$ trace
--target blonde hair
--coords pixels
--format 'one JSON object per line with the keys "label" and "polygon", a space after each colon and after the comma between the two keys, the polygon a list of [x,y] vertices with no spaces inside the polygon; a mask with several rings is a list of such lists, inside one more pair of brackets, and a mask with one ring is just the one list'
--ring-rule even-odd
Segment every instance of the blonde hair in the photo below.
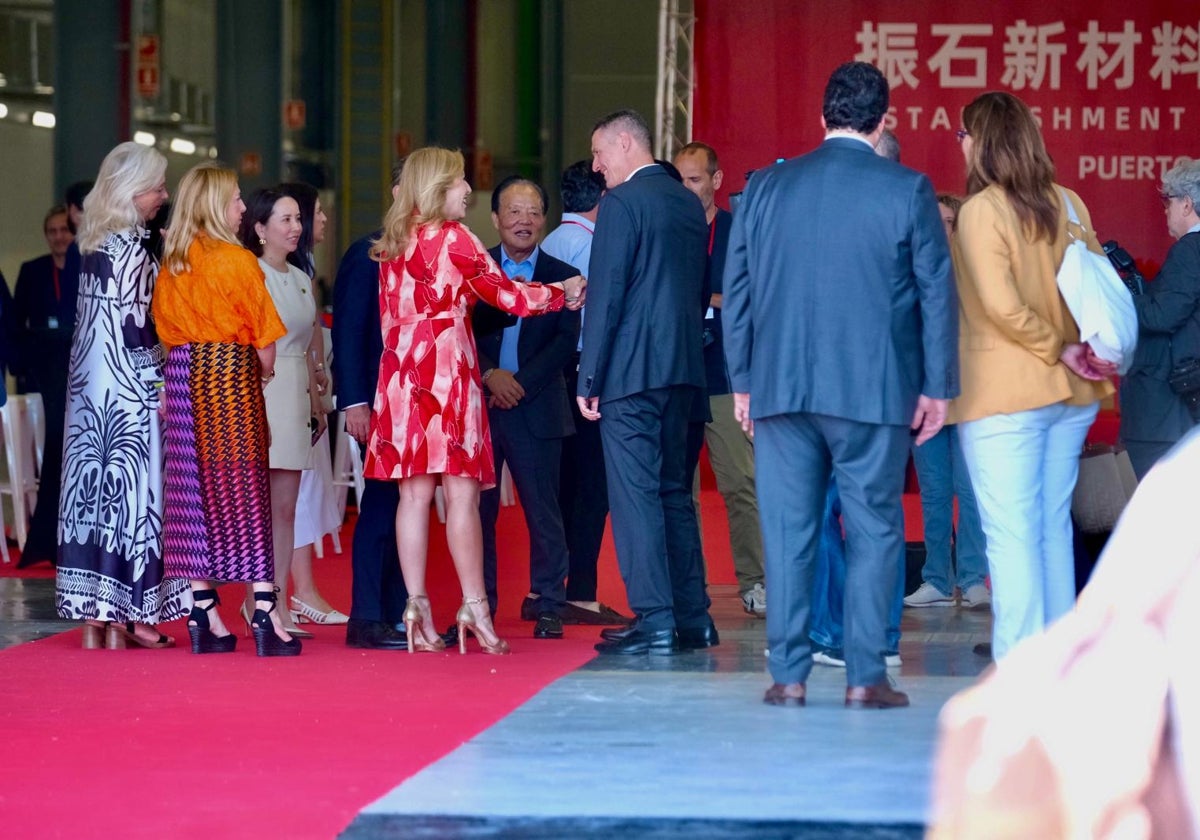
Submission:
{"label": "blonde hair", "polygon": [[425,147],[414,151],[405,160],[397,186],[397,197],[383,219],[383,233],[373,243],[370,253],[371,258],[381,262],[403,256],[406,251],[409,238],[414,229],[423,224],[444,222],[446,218],[444,210],[447,192],[457,179],[464,177],[465,164],[462,152],[436,147]]}
{"label": "blonde hair", "polygon": [[80,253],[94,252],[100,248],[110,233],[129,230],[144,223],[134,203],[134,196],[156,188],[164,182],[167,164],[165,157],[155,149],[132,142],[123,142],[110,151],[101,164],[94,187],[82,204],[83,214],[77,237]]}
{"label": "blonde hair", "polygon": [[237,176],[233,170],[218,163],[206,162],[194,167],[184,175],[177,190],[164,243],[163,265],[170,272],[176,274],[191,271],[187,256],[192,242],[202,234],[214,239],[242,247],[234,231],[230,228],[226,216],[226,211],[238,189]]}

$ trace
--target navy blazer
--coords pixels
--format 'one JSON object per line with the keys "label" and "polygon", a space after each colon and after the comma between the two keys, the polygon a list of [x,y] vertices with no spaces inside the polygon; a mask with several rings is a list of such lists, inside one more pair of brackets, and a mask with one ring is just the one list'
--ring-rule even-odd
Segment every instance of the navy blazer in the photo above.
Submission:
{"label": "navy blazer", "polygon": [[381,265],[369,257],[371,242],[383,232],[377,231],[354,242],[345,253],[339,265],[333,290],[332,361],[334,390],[339,410],[361,403],[373,407],[377,387],[383,344],[379,300],[379,278]]}
{"label": "navy blazer", "polygon": [[578,389],[578,395],[608,401],[648,390],[678,385],[705,387],[702,346],[703,312],[700,306],[707,256],[708,227],[701,203],[696,196],[668,175],[660,165],[650,165],[636,172],[630,180],[609,190],[600,201],[590,261]]}
{"label": "navy blazer", "polygon": [[800,412],[815,413],[875,424],[909,425],[919,394],[946,400],[959,395],[958,303],[948,244],[932,186],[926,176],[875,154],[870,145],[850,137],[832,137],[810,154],[757,171],[751,179],[735,214],[723,284],[723,328],[727,366],[733,392],[749,394],[753,418]]}
{"label": "navy blazer", "polygon": [[[512,411],[522,414],[532,435],[537,438],[559,438],[574,434],[575,430],[563,370],[575,351],[580,329],[580,312],[564,309],[522,319],[517,351],[519,369],[514,376],[525,390],[525,396]],[[475,306],[472,317],[481,372],[498,366],[503,335],[504,314],[480,300]],[[531,281],[543,284],[557,282],[579,275],[580,271],[540,250]],[[502,257],[499,245],[488,251],[499,265]]]}

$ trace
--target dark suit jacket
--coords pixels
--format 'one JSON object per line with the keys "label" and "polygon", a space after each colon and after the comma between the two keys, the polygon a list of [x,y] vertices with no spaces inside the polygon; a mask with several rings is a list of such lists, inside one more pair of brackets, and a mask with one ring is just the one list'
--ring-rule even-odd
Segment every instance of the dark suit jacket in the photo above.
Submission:
{"label": "dark suit jacket", "polygon": [[919,394],[948,400],[958,395],[958,303],[948,244],[928,177],[876,155],[869,145],[849,137],[833,137],[807,155],[760,170],[751,179],[735,215],[723,284],[723,322],[726,359],[733,392],[749,393],[751,414],[756,418],[795,412],[817,413],[866,423],[909,425]]}
{"label": "dark suit jacket", "polygon": [[1121,435],[1124,439],[1165,442],[1179,440],[1194,424],[1181,398],[1171,390],[1167,381],[1172,365],[1188,357],[1200,359],[1200,232],[1185,235],[1172,245],[1162,268],[1155,279],[1146,285],[1144,294],[1134,297],[1139,325],[1138,342],[1131,368],[1121,382]]}
{"label": "dark suit jacket", "polygon": [[[706,333],[711,336],[711,341],[704,348],[707,395],[730,394],[729,381],[725,365],[722,323],[722,308],[714,308],[714,317],[705,321]],[[722,281],[733,217],[728,211],[718,208],[711,232],[711,250],[709,255],[706,275],[709,279],[709,286],[712,294],[721,294],[723,289]],[[705,301],[705,311],[709,307]]]}
{"label": "dark suit jacket", "polygon": [[[574,434],[574,425],[562,370],[576,349],[580,328],[580,313],[564,309],[559,311],[522,319],[517,351],[519,369],[514,376],[525,390],[525,396],[512,411],[523,416],[531,434],[538,438],[559,438]],[[503,322],[500,311],[481,301],[474,306],[473,321],[481,372],[498,366],[503,332],[494,325]],[[539,283],[557,282],[582,273],[575,268],[539,250],[532,281]],[[499,265],[502,258],[500,245],[488,251]]]}
{"label": "dark suit jacket", "polygon": [[677,385],[705,387],[702,347],[702,311],[698,306],[704,278],[708,230],[700,200],[656,164],[639,170],[630,180],[608,191],[601,200],[590,259],[584,338],[579,375],[578,396],[599,396],[602,402],[653,389]]}
{"label": "dark suit jacket", "polygon": [[379,279],[380,265],[369,257],[370,242],[382,232],[378,231],[353,243],[345,253],[338,268],[333,291],[332,360],[334,389],[339,409],[363,403],[373,407],[383,346],[379,302]]}

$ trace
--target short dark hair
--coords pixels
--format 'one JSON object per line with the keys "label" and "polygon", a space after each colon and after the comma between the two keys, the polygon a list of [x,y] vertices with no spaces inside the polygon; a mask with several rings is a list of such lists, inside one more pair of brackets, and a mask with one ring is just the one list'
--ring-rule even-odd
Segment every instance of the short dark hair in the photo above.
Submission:
{"label": "short dark hair", "polygon": [[561,182],[561,194],[564,212],[579,213],[587,212],[596,207],[606,187],[603,175],[593,170],[591,163],[586,160],[581,160],[572,164],[563,171]]}
{"label": "short dark hair", "polygon": [[94,181],[90,180],[84,180],[75,182],[68,186],[64,193],[64,203],[68,208],[72,206],[82,209],[84,200],[91,191],[94,185]]}
{"label": "short dark hair", "polygon": [[859,133],[867,134],[874,130],[888,110],[889,100],[889,86],[885,77],[875,66],[864,62],[848,62],[838,67],[831,76],[825,88],[822,112],[827,130],[850,129]]}
{"label": "short dark hair", "polygon": [[713,176],[719,168],[719,164],[716,151],[710,146],[702,142],[693,141],[680,148],[674,155],[674,159],[678,159],[682,155],[688,154],[703,153],[706,157],[706,169],[709,176]]}
{"label": "short dark hair", "polygon": [[243,246],[260,258],[263,254],[263,245],[259,242],[260,238],[254,227],[256,223],[267,224],[278,201],[287,196],[279,188],[266,188],[257,190],[245,201],[246,209],[242,219],[239,234],[239,238]]}
{"label": "short dark hair", "polygon": [[628,133],[648,152],[652,150],[652,140],[648,125],[643,117],[637,112],[631,109],[623,109],[611,113],[600,119],[593,127],[593,133],[598,130],[614,128]]}
{"label": "short dark hair", "polygon": [[543,215],[548,211],[548,195],[542,186],[533,180],[517,175],[507,177],[500,182],[492,192],[491,201],[491,212],[495,213],[499,212],[502,193],[509,188],[521,184],[525,184],[534,188],[540,196]]}

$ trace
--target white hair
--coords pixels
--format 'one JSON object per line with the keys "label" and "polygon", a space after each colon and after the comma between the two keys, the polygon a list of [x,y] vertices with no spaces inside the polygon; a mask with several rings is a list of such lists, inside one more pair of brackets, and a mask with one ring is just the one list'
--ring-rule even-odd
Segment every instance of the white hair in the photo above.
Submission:
{"label": "white hair", "polygon": [[1200,160],[1183,157],[1178,160],[1175,166],[1163,176],[1162,185],[1162,193],[1166,195],[1191,198],[1194,206],[1200,214]]}
{"label": "white hair", "polygon": [[81,252],[93,252],[101,246],[109,234],[134,228],[143,222],[134,204],[134,196],[155,188],[164,180],[167,162],[164,156],[155,149],[132,142],[124,142],[115,147],[103,160],[93,188],[83,203],[83,216],[76,239]]}

